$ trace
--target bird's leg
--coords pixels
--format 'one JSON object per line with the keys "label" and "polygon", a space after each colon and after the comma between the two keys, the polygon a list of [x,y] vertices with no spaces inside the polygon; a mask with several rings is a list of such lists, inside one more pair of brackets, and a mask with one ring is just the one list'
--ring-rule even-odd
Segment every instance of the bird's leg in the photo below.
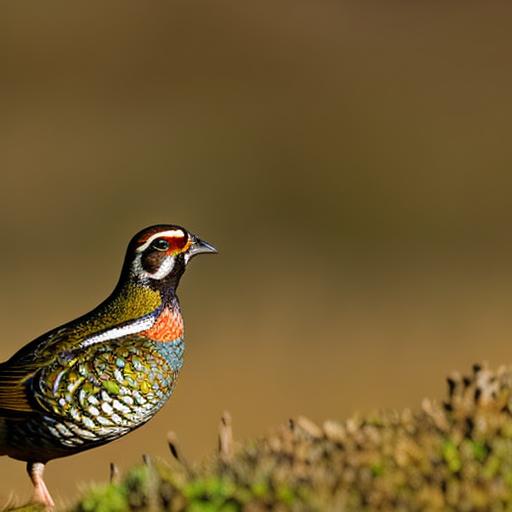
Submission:
{"label": "bird's leg", "polygon": [[27,462],[27,472],[34,487],[33,499],[31,500],[35,503],[41,504],[48,508],[53,508],[55,504],[44,482],[43,477],[44,467],[45,467],[44,463],[38,462]]}

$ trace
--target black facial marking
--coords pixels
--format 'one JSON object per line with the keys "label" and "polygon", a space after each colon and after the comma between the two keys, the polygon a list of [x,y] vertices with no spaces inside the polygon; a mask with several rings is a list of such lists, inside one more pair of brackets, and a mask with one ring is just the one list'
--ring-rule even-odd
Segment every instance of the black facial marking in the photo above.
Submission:
{"label": "black facial marking", "polygon": [[167,255],[159,250],[155,250],[151,249],[147,250],[142,254],[141,259],[142,268],[148,273],[153,274],[158,271],[163,262]]}
{"label": "black facial marking", "polygon": [[[172,270],[164,277],[160,279],[150,279],[148,284],[152,289],[160,290],[164,297],[173,297],[178,286],[181,277],[185,270],[185,262],[183,254],[179,254],[174,257],[174,262]],[[152,257],[148,251],[146,258],[148,262],[161,261],[156,259],[157,257],[166,254],[156,251],[152,251]],[[154,271],[158,270],[159,266],[157,263],[156,268],[152,267]],[[143,254],[143,261],[145,259]]]}

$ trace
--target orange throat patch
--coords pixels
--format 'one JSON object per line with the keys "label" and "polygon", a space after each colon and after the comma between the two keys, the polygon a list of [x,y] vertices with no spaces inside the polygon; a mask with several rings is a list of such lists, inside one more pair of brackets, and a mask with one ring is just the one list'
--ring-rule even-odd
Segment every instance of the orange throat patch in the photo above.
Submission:
{"label": "orange throat patch", "polygon": [[152,327],[142,332],[144,336],[154,341],[164,342],[173,341],[181,337],[182,339],[184,330],[182,317],[180,311],[172,311],[166,306],[156,320]]}

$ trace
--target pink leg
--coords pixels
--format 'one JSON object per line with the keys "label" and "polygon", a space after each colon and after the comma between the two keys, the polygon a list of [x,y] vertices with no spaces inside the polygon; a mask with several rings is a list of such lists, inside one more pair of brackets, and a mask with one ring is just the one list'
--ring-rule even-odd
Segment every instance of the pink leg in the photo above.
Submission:
{"label": "pink leg", "polygon": [[53,508],[55,504],[43,480],[44,464],[39,462],[27,462],[27,471],[34,487],[34,491],[32,501],[43,505],[47,508]]}

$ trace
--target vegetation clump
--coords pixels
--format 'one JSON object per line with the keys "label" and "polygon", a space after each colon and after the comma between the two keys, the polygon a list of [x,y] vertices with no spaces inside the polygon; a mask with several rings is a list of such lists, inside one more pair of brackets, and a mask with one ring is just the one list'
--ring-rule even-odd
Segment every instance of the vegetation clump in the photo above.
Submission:
{"label": "vegetation clump", "polygon": [[341,424],[330,420],[319,426],[303,417],[291,421],[267,436],[238,445],[232,442],[229,414],[222,418],[219,435],[219,453],[211,461],[199,466],[191,466],[181,457],[174,435],[170,433],[169,446],[174,457],[170,462],[152,461],[131,470],[119,482],[114,467],[112,483],[90,489],[74,508],[74,512],[119,512],[128,510],[153,511],[231,512],[288,511],[363,511],[367,510],[412,511],[512,511],[512,368],[502,368],[494,372],[475,364],[469,376],[452,375],[448,380],[448,395],[444,404],[425,399],[419,411],[384,412],[362,417],[353,417]]}

